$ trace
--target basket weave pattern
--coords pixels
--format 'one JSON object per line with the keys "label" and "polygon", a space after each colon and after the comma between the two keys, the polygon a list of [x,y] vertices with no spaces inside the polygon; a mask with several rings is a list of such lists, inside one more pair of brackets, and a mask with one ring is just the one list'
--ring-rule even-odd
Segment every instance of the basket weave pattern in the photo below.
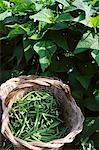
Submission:
{"label": "basket weave pattern", "polygon": [[[80,109],[77,105],[75,101],[71,95],[70,91],[69,86],[65,84],[61,81],[51,78],[34,76],[30,75],[28,76],[22,76],[15,78],[13,78],[7,81],[1,85],[0,90],[0,94],[2,101],[2,107],[3,111],[2,118],[2,124],[1,131],[3,135],[7,138],[15,145],[21,147],[19,146],[23,146],[25,147],[32,150],[44,150],[44,148],[57,149],[64,145],[64,143],[69,143],[73,141],[75,137],[75,136],[81,132],[83,127],[84,117]],[[46,89],[50,91],[55,96],[56,100],[60,102],[62,107],[61,111],[61,115],[67,128],[68,128],[68,134],[63,138],[54,140],[47,143],[35,141],[33,142],[28,142],[16,137],[12,134],[10,129],[8,125],[9,121],[9,109],[12,107],[14,100],[20,97],[22,97],[29,91],[34,90],[38,90],[41,89]]]}

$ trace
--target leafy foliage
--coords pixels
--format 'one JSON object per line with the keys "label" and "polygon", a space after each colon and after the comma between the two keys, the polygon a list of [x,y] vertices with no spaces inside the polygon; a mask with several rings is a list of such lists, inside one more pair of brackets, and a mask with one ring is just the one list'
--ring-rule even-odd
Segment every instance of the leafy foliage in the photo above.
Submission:
{"label": "leafy foliage", "polygon": [[41,65],[42,71],[46,71],[44,70],[49,66],[51,61],[51,57],[52,57],[54,52],[55,52],[57,48],[55,44],[50,41],[39,41],[41,42],[37,42],[34,46],[34,50],[38,53],[39,57],[39,61]]}
{"label": "leafy foliage", "polygon": [[[0,0],[0,44],[1,52],[0,60],[2,63],[0,71],[1,83],[10,78],[16,76],[23,74],[34,74],[52,76],[56,76],[60,78],[65,82],[69,84],[72,90],[72,94],[78,103],[82,108],[84,112],[86,118],[85,125],[83,132],[79,138],[80,144],[81,149],[85,150],[91,147],[93,149],[98,149],[99,147],[96,140],[97,134],[99,135],[99,129],[96,127],[99,126],[99,69],[98,71],[99,63],[99,20],[98,9],[99,1],[97,0],[58,0]],[[86,133],[88,138],[85,137]]]}

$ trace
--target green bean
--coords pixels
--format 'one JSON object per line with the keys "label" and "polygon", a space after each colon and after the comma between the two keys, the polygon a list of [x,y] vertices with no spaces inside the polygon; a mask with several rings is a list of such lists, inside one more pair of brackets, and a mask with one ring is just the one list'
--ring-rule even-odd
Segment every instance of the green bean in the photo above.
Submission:
{"label": "green bean", "polygon": [[14,110],[13,108],[12,111],[19,122],[21,125],[22,123],[22,122],[19,117]]}
{"label": "green bean", "polygon": [[39,108],[37,111],[36,119],[34,125],[34,129],[37,129],[38,127],[39,114]]}
{"label": "green bean", "polygon": [[27,118],[26,116],[24,119],[23,125],[21,129],[19,134],[18,135],[19,138],[22,133],[25,127],[26,122]]}
{"label": "green bean", "polygon": [[24,138],[27,138],[31,136],[36,132],[42,133],[47,131],[45,130],[47,129],[35,130],[32,128],[29,133],[24,136]]}
{"label": "green bean", "polygon": [[29,138],[35,131],[34,130],[34,126],[31,130],[30,128],[30,131],[24,135],[24,139]]}
{"label": "green bean", "polygon": [[40,141],[38,138],[32,135],[33,136],[31,136],[33,140]]}
{"label": "green bean", "polygon": [[18,136],[20,132],[20,130],[18,130],[15,135],[16,136]]}
{"label": "green bean", "polygon": [[13,134],[15,131],[15,130],[11,124],[10,122],[9,125],[9,126],[12,131]]}

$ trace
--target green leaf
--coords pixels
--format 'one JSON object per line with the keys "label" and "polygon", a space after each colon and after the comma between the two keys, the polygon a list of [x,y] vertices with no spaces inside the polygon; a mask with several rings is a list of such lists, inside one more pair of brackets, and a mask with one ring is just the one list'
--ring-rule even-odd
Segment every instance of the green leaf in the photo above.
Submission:
{"label": "green leaf", "polygon": [[57,23],[50,28],[52,30],[57,30],[66,29],[68,27],[68,23],[66,22],[59,22]]}
{"label": "green leaf", "polygon": [[[19,25],[21,24],[7,25],[5,26],[13,29],[9,32],[8,37],[10,38],[14,38],[18,36],[19,35],[27,33],[28,35],[32,32],[30,31],[31,29],[31,22],[28,22],[24,24]],[[34,27],[33,24],[32,26]]]}
{"label": "green leaf", "polygon": [[90,137],[92,134],[96,132],[96,130],[99,130],[99,117],[87,117],[87,118],[84,123],[84,128],[82,132],[80,137],[81,141],[81,142],[85,143]]}
{"label": "green leaf", "polygon": [[78,43],[75,50],[74,51],[75,54],[81,53],[88,50],[89,49],[99,49],[98,36],[96,35],[93,37],[92,33],[88,32],[87,34],[86,32]]}
{"label": "green leaf", "polygon": [[[93,77],[96,73],[96,71],[95,64],[89,63],[85,63],[87,62],[83,63],[85,62],[81,63],[83,62],[79,62],[78,67],[79,72],[81,72],[88,76],[92,75]],[[86,59],[87,60],[88,59],[87,55],[85,59],[85,57],[81,58],[85,60]],[[77,56],[80,57],[82,56]]]}
{"label": "green leaf", "polygon": [[16,28],[11,30],[8,35],[8,38],[12,38],[11,39],[16,37],[25,33],[26,32],[22,29],[18,27],[16,27]]}
{"label": "green leaf", "polygon": [[87,90],[91,80],[92,76],[93,75],[78,75],[76,78],[85,89]]}
{"label": "green leaf", "polygon": [[[85,90],[81,85],[79,81],[77,80],[77,76],[79,76],[79,72],[75,70],[73,72],[72,70],[69,74],[69,79],[71,86],[72,84],[73,91],[76,91],[74,90],[79,91],[84,94],[85,94]],[[71,63],[71,65],[72,65],[72,64]]]}
{"label": "green leaf", "polygon": [[31,12],[29,11],[33,9],[34,11],[35,7],[35,6],[33,2],[31,1],[33,0],[12,0],[10,1],[14,2],[15,5],[12,7],[12,10],[16,12],[23,12],[28,11]]}
{"label": "green leaf", "polygon": [[8,10],[6,9],[10,8],[10,2],[2,0],[0,0],[0,8],[3,10]]}
{"label": "green leaf", "polygon": [[99,111],[99,100],[98,102],[92,94],[89,98],[84,99],[82,103],[83,103],[83,107],[84,106],[90,110],[93,111]]}
{"label": "green leaf", "polygon": [[42,38],[44,34],[39,33],[35,33],[30,37],[29,38],[29,39],[36,40],[42,39]]}
{"label": "green leaf", "polygon": [[83,92],[79,90],[73,90],[72,93],[73,97],[78,101],[79,99],[80,101],[79,104],[83,98]]}
{"label": "green leaf", "polygon": [[0,83],[2,81],[3,82],[7,81],[9,79],[14,77],[19,76],[22,74],[22,71],[16,70],[7,70],[3,71],[0,71]]}
{"label": "green leaf", "polygon": [[72,6],[67,7],[65,11],[66,12],[70,12],[78,9],[77,8],[77,7],[70,5]]}
{"label": "green leaf", "polygon": [[35,8],[37,12],[41,10],[43,8],[43,4],[35,3],[34,1],[35,5]]}
{"label": "green leaf", "polygon": [[90,17],[89,19],[95,29],[98,25],[99,27],[99,16],[95,16],[97,17]]}
{"label": "green leaf", "polygon": [[82,21],[86,19],[85,18],[83,11],[81,14],[80,12],[80,15],[72,20],[72,21],[80,23],[82,23]]}
{"label": "green leaf", "polygon": [[93,37],[92,38],[92,42],[94,43],[91,43],[91,49],[99,50],[99,35],[97,34]]}
{"label": "green leaf", "polygon": [[5,26],[13,29],[17,29],[15,28],[20,29],[21,29],[26,32],[29,33],[30,31],[31,26],[35,27],[33,25],[33,23],[29,22],[25,23],[20,25],[21,24],[8,25]]}
{"label": "green leaf", "polygon": [[99,101],[99,90],[96,90],[95,93],[95,100]]}
{"label": "green leaf", "polygon": [[49,39],[56,43],[57,45],[65,50],[68,50],[68,46],[66,38],[66,34],[65,36],[62,32],[54,31],[53,32],[49,32],[47,35],[48,39]]}
{"label": "green leaf", "polygon": [[58,3],[62,4],[67,7],[69,6],[69,2],[68,4],[67,0],[56,0],[56,2],[60,2]]}
{"label": "green leaf", "polygon": [[88,4],[88,2],[81,0],[75,0],[73,3],[73,4],[76,8],[84,11],[85,13],[84,15],[84,12],[82,16],[82,13],[77,17],[73,19],[73,21],[83,24],[86,26],[90,27],[94,27],[93,26],[91,22],[90,18],[95,12],[95,11],[92,7],[92,6]]}
{"label": "green leaf", "polygon": [[90,17],[94,12],[94,11],[91,7],[91,5],[88,5],[88,3],[82,0],[75,0],[73,3],[73,5],[77,7],[79,9],[84,11],[85,13],[85,17],[86,19]]}
{"label": "green leaf", "polygon": [[28,4],[32,3],[32,0],[10,0],[10,1],[15,3],[18,4],[23,3],[23,2]]}
{"label": "green leaf", "polygon": [[91,53],[92,56],[95,60],[99,67],[99,50],[93,50]]}
{"label": "green leaf", "polygon": [[84,24],[84,25],[89,27],[93,27],[91,22],[90,22],[89,18],[84,19],[84,17],[81,13],[79,16],[73,19],[73,21],[79,23]]}
{"label": "green leaf", "polygon": [[51,57],[52,57],[57,48],[55,44],[53,42],[49,41],[39,41],[41,42],[37,42],[34,46],[34,50],[38,53],[39,57],[39,61],[41,65],[42,71],[44,72],[46,68],[50,65],[51,61]]}
{"label": "green leaf", "polygon": [[32,19],[45,22],[48,23],[53,23],[55,19],[54,20],[54,16],[51,10],[46,8],[44,8],[44,9],[38,12],[37,14],[33,15],[30,16],[30,19]]}
{"label": "green leaf", "polygon": [[73,19],[73,17],[68,13],[63,13],[55,20],[58,22],[68,21],[72,21]]}
{"label": "green leaf", "polygon": [[12,70],[8,70],[4,71],[0,71],[0,81],[4,81],[3,82],[11,78],[11,76]]}
{"label": "green leaf", "polygon": [[50,72],[56,72],[54,73],[58,72],[56,73],[65,72],[65,73],[68,72],[68,68],[66,64],[68,64],[68,61],[65,56],[59,57],[59,59],[57,59],[57,55],[54,54],[52,58],[52,60],[49,68]]}
{"label": "green leaf", "polygon": [[13,14],[7,10],[8,11],[6,11],[2,13],[0,13],[0,21],[2,21],[6,18],[11,16]]}
{"label": "green leaf", "polygon": [[[81,53],[87,50],[91,47],[92,43],[92,37],[91,33],[85,33],[81,39],[78,43],[78,44],[74,52],[76,54]],[[90,37],[91,34],[91,39]]]}
{"label": "green leaf", "polygon": [[21,62],[24,55],[24,52],[22,43],[19,43],[15,48],[14,53],[15,58],[16,57],[17,62],[16,63],[17,67],[21,68],[18,66],[21,66],[22,68],[22,66]]}
{"label": "green leaf", "polygon": [[32,46],[33,42],[32,42],[29,40],[25,38],[23,38],[23,43],[24,53],[26,61],[27,62],[31,59],[34,53]]}

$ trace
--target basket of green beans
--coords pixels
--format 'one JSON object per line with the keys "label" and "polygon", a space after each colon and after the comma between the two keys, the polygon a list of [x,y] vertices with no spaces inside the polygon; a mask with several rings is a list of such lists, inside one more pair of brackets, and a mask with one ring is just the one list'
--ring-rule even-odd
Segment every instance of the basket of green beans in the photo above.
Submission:
{"label": "basket of green beans", "polygon": [[80,109],[77,105],[71,94],[69,86],[65,84],[60,80],[46,77],[41,77],[35,76],[29,75],[31,76],[20,76],[16,78],[13,78],[7,81],[0,86],[0,96],[2,100],[2,107],[3,111],[2,118],[2,124],[1,131],[4,136],[9,139],[16,148],[19,147],[20,150],[22,149],[41,150],[49,149],[54,150],[58,149],[64,145],[64,143],[69,143],[73,141],[76,135],[82,131],[84,119],[83,115]]}
{"label": "basket of green beans", "polygon": [[13,134],[14,135],[24,140],[29,141],[36,141],[49,142],[49,141],[63,137],[66,135],[66,127],[63,127],[63,121],[60,119],[58,109],[59,111],[59,104],[57,104],[55,99],[48,91],[42,90],[44,91],[32,91],[27,94],[23,97],[19,99],[18,99],[13,103],[12,107],[9,112],[9,117],[10,123],[9,121],[9,126]]}

